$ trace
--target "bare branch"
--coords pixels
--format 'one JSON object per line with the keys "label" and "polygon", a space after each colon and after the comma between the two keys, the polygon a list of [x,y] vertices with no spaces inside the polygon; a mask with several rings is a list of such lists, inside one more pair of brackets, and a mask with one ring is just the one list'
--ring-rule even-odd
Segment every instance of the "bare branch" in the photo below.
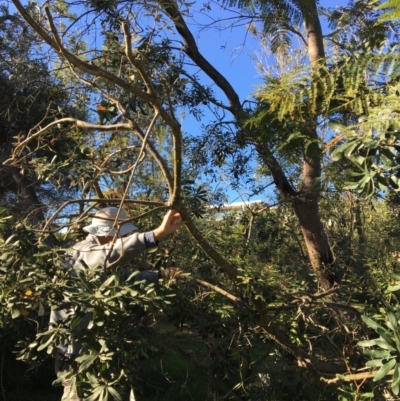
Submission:
{"label": "bare branch", "polygon": [[[147,89],[147,93],[153,95],[155,94],[154,86],[151,80],[139,59],[134,57],[132,50],[131,36],[127,22],[123,22],[122,26],[124,34],[125,46],[125,53],[127,57],[130,62],[138,71]],[[156,98],[153,99],[156,100]]]}
{"label": "bare branch", "polygon": [[223,271],[227,273],[230,278],[236,280],[239,274],[236,267],[230,262],[222,256],[219,252],[215,250],[212,246],[204,237],[198,229],[191,218],[189,213],[185,207],[181,205],[180,212],[183,219],[187,221],[185,226],[194,238],[198,244],[209,257],[216,262],[216,263]]}
{"label": "bare branch", "polygon": [[[329,384],[338,383],[336,382],[342,381],[346,381],[346,382],[363,380],[375,377],[378,371],[379,370],[375,370],[375,371],[364,372],[360,373],[341,375],[340,375],[335,378],[331,379],[321,378],[321,380]],[[394,374],[394,370],[390,370],[387,374],[387,375],[391,376]]]}
{"label": "bare branch", "polygon": [[260,298],[252,300],[260,316],[260,325],[265,332],[267,336],[296,358],[299,365],[305,367],[325,373],[333,373],[344,372],[346,369],[345,363],[341,361],[335,362],[330,360],[328,361],[321,360],[310,354],[304,349],[291,342],[289,338],[276,329],[268,315],[268,308]]}
{"label": "bare branch", "polygon": [[43,40],[60,54],[73,66],[88,74],[101,78],[113,83],[140,98],[150,102],[154,99],[149,94],[141,91],[120,78],[95,65],[92,65],[82,60],[69,52],[64,48],[57,32],[51,15],[47,5],[45,8],[46,14],[49,19],[49,23],[51,27],[53,35],[55,39],[53,39],[41,25],[34,20],[21,4],[19,0],[12,0],[15,6],[21,15],[32,28],[36,32],[41,36]]}
{"label": "bare branch", "polygon": [[[113,125],[104,125],[87,123],[87,122],[73,118],[64,118],[50,123],[45,127],[41,129],[34,134],[30,135],[31,129],[29,132],[26,139],[18,144],[14,149],[14,153],[17,153],[33,139],[38,137],[47,131],[51,128],[59,124],[64,123],[71,123],[77,127],[83,129],[103,132],[118,131],[122,131],[131,130],[130,124],[125,123],[121,123]],[[12,159],[9,159],[4,162],[4,164],[11,164]]]}
{"label": "bare branch", "polygon": [[[44,226],[43,230],[35,230],[41,232],[46,232],[47,228],[56,218],[63,209],[69,205],[73,204],[88,203],[93,203],[89,210],[96,206],[96,204],[113,203],[121,203],[122,199],[118,198],[119,199],[110,199],[106,198],[100,199],[94,199],[82,199],[70,200],[63,203],[53,214],[48,220]],[[124,202],[128,204],[136,204],[141,205],[163,207],[167,207],[166,203],[152,201],[148,201],[134,200],[125,199]],[[88,211],[88,209],[85,213],[85,218]],[[125,221],[132,221],[129,219]]]}
{"label": "bare branch", "polygon": [[[119,210],[121,209],[125,200],[130,186],[137,166],[138,165],[142,155],[144,154],[144,150],[147,144],[148,139],[150,134],[159,115],[160,114],[156,113],[153,118],[151,122],[143,139],[141,148],[135,164],[134,165],[129,178],[123,195],[121,201],[119,208]],[[116,221],[117,221],[119,213],[119,211],[118,212],[116,217]]]}
{"label": "bare branch", "polygon": [[238,95],[226,78],[208,62],[200,52],[198,48],[195,40],[185,21],[177,7],[176,3],[170,0],[161,0],[160,3],[164,10],[171,19],[180,35],[181,35],[185,42],[183,50],[195,63],[198,66],[220,87],[227,97],[230,103],[230,107],[229,109],[235,116],[239,115],[242,109]]}
{"label": "bare branch", "polygon": [[243,303],[241,299],[216,286],[212,284],[202,280],[197,279],[193,277],[184,275],[183,278],[197,283],[205,287],[210,288],[216,292],[224,296],[237,305],[244,307],[247,307],[247,305]]}

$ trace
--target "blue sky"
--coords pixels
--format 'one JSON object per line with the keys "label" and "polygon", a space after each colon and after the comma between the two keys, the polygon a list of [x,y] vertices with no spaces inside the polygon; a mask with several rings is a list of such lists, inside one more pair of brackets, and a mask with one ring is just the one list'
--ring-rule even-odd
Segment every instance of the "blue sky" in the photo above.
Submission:
{"label": "blue sky", "polygon": [[[200,51],[233,85],[239,96],[242,102],[256,90],[256,85],[261,84],[261,75],[256,69],[255,52],[259,51],[259,42],[252,37],[252,35],[246,33],[245,27],[241,28],[229,29],[229,22],[220,23],[221,28],[225,26],[226,28],[219,31],[215,28],[205,29],[197,33],[196,37]],[[322,0],[319,5],[326,7],[333,7],[344,6],[348,4],[348,0],[338,0],[334,1]],[[216,19],[226,17],[226,12],[213,5],[212,18]],[[210,23],[212,19],[205,14],[194,13],[195,20],[201,23]],[[324,34],[328,33],[328,29],[327,24],[322,21]]]}
{"label": "blue sky", "polygon": [[[256,70],[256,59],[255,54],[259,49],[259,41],[254,39],[251,34],[246,34],[246,27],[231,29],[229,27],[229,20],[218,24],[222,29],[212,28],[199,30],[194,24],[190,25],[194,32],[198,32],[195,36],[197,40],[199,49],[204,56],[224,75],[233,86],[242,101],[249,99],[256,90],[256,86],[263,82],[260,72]],[[212,4],[212,11],[209,15],[206,13],[194,13],[194,19],[200,24],[206,24],[211,22],[211,15],[214,20],[226,17],[226,11],[222,10],[218,4]],[[195,120],[192,116],[187,115],[182,122],[183,130],[193,135],[201,132],[201,123],[206,123],[211,116],[207,114],[201,122]],[[239,201],[247,198],[249,191],[244,188],[241,193],[231,190],[227,184],[226,187],[230,202]],[[319,5],[326,7],[332,7],[344,6],[348,4],[347,0],[334,1],[322,0]],[[268,197],[273,195],[270,191],[261,195],[254,196],[249,199],[253,200],[268,200]],[[325,21],[321,21],[323,25],[323,30],[324,34],[329,33],[329,29]],[[214,86],[215,93],[220,93],[219,89]],[[221,100],[226,103],[225,97],[221,94]],[[203,84],[209,78],[199,75],[204,77]]]}
{"label": "blue sky", "polygon": [[[238,94],[242,102],[250,97],[256,91],[256,86],[262,82],[261,74],[257,71],[256,66],[255,52],[259,51],[259,41],[254,39],[251,35],[246,32],[246,27],[236,28],[232,29],[229,27],[230,21],[219,22],[220,30],[213,28],[199,30],[199,25],[212,23],[211,17],[215,20],[226,18],[227,14],[226,11],[222,10],[219,4],[216,2],[211,4],[212,12],[199,12],[193,13],[194,20],[198,25],[193,24],[192,19],[188,19],[188,23],[195,35],[199,48],[202,53],[231,83]],[[193,135],[201,132],[201,127],[202,123],[207,124],[209,117],[207,114],[201,123],[196,120],[191,116],[187,115],[182,122],[183,130]],[[230,202],[248,198],[246,189],[240,194],[230,189],[228,181],[227,189]],[[319,4],[326,7],[347,6],[348,0],[333,1],[324,0]],[[200,9],[206,0],[200,0],[194,5],[193,9]],[[214,88],[217,94],[220,93],[220,99],[226,103],[224,96],[219,92],[218,88]],[[265,199],[265,193],[264,196],[258,196],[251,198],[252,200],[259,199]],[[328,32],[327,24],[323,24],[324,33]],[[207,82],[207,78],[203,74],[202,79],[203,83]]]}

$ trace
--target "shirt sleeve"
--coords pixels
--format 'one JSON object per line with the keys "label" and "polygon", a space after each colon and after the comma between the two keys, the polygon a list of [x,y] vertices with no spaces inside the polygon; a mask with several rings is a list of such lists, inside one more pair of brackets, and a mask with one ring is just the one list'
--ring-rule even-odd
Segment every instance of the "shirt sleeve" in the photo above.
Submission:
{"label": "shirt sleeve", "polygon": [[158,245],[158,241],[155,240],[154,233],[153,231],[149,232],[144,233],[144,240],[146,248],[150,248],[154,247]]}
{"label": "shirt sleeve", "polygon": [[116,239],[114,243],[109,243],[104,245],[100,245],[90,241],[83,241],[77,244],[73,248],[74,252],[73,253],[71,263],[76,264],[79,260],[89,267],[93,267],[101,265],[106,267],[114,263],[117,265],[122,266],[126,264],[136,256],[142,253],[147,249],[152,247],[157,246],[153,232],[148,232],[144,233],[134,233],[127,237],[120,238]]}

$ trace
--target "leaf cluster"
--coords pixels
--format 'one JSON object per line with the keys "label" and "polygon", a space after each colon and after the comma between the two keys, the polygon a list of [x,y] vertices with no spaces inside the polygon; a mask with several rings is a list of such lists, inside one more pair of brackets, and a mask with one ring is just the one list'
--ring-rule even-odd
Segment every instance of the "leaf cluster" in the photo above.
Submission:
{"label": "leaf cluster", "polygon": [[367,316],[362,316],[364,323],[379,334],[379,338],[358,342],[358,345],[364,348],[364,354],[373,358],[366,363],[366,366],[370,368],[379,368],[374,377],[373,381],[378,381],[384,379],[392,370],[393,376],[391,387],[393,394],[398,395],[400,386],[400,366],[399,361],[400,345],[399,322],[400,316],[399,312],[395,312],[388,310],[386,312],[385,327],[380,324],[373,319]]}

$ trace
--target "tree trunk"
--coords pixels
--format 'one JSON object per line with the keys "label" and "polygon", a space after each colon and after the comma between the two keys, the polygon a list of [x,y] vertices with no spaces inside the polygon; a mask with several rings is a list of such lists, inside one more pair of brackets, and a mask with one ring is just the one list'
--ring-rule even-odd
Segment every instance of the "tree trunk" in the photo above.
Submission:
{"label": "tree trunk", "polygon": [[318,283],[322,290],[327,290],[336,283],[340,281],[340,278],[335,270],[333,265],[334,259],[319,213],[318,199],[318,195],[306,193],[295,199],[293,203],[295,212],[300,224],[306,246],[308,251],[310,262],[318,280]]}
{"label": "tree trunk", "polygon": [[[316,122],[310,120],[310,127],[308,131],[308,136],[313,143],[307,149],[307,154],[303,166],[303,179],[302,186],[297,196],[293,202],[295,212],[300,224],[308,251],[311,264],[317,276],[319,285],[325,290],[332,286],[335,282],[339,282],[340,279],[333,265],[334,261],[333,254],[328,241],[327,236],[320,218],[319,209],[320,186],[321,174],[321,152],[318,142],[318,136],[316,128]],[[300,4],[305,23],[308,40],[308,53],[311,64],[314,70],[318,70],[325,57],[322,30],[315,1],[303,0]],[[314,115],[314,120],[318,117]]]}
{"label": "tree trunk", "polygon": [[16,195],[22,198],[22,203],[24,212],[27,213],[27,218],[36,228],[40,228],[45,221],[42,209],[43,206],[39,200],[34,189],[34,185],[29,178],[22,175],[18,170],[18,168],[12,168],[11,166],[10,170],[12,178],[15,183],[17,188]]}

